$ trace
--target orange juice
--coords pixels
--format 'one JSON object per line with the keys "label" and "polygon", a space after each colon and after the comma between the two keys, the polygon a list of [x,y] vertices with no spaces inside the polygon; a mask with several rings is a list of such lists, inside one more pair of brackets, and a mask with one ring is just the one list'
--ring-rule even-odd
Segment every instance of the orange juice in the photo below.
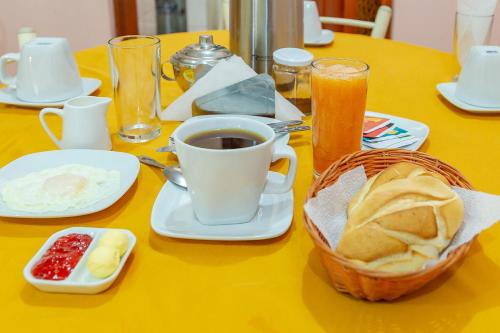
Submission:
{"label": "orange juice", "polygon": [[360,150],[364,115],[366,105],[368,66],[360,61],[345,59],[321,59],[313,62],[312,81],[312,109],[313,141],[313,162],[315,175],[318,175],[327,169],[329,165],[342,156]]}

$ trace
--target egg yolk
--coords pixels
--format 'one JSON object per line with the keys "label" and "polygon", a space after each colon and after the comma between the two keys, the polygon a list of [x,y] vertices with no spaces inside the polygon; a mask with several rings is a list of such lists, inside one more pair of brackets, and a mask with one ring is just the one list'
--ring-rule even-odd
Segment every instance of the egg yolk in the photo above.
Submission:
{"label": "egg yolk", "polygon": [[46,179],[43,185],[43,190],[51,194],[59,196],[72,196],[76,195],[82,191],[87,185],[87,179],[81,176],[68,173],[57,175]]}

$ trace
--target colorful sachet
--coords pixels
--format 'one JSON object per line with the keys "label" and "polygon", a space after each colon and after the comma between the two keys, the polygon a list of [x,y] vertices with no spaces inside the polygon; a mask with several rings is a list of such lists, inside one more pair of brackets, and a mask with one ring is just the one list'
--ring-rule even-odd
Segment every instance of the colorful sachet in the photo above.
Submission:
{"label": "colorful sachet", "polygon": [[369,116],[364,118],[363,145],[369,148],[398,148],[410,145],[418,141],[414,136],[405,129],[398,126],[395,122],[388,118],[372,117]]}

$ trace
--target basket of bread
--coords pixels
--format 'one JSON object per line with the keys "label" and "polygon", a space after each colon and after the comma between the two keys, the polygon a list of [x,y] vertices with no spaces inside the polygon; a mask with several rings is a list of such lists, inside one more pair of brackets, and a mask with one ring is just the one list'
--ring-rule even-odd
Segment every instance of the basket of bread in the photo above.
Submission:
{"label": "basket of bread", "polygon": [[[461,173],[451,166],[431,156],[419,152],[393,149],[362,151],[345,156],[329,167],[313,184],[308,192],[304,213],[305,225],[319,252],[322,261],[331,278],[334,287],[339,291],[348,293],[355,297],[372,301],[392,300],[417,290],[445,271],[469,251],[471,240],[449,251],[443,258],[443,253],[462,226],[464,218],[464,203],[451,186],[472,190],[472,186]],[[313,217],[314,201],[321,191],[330,187],[343,175],[362,166],[367,178],[351,197],[345,199],[345,223],[342,228],[333,231],[334,242],[325,235],[328,225],[321,231]],[[331,202],[335,204],[336,198],[343,196],[346,190],[338,189]]]}

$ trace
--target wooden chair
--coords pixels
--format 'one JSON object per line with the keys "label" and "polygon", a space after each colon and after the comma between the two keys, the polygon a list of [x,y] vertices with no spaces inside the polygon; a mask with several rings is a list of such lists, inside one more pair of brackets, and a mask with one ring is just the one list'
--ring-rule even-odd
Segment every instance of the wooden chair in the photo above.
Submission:
{"label": "wooden chair", "polygon": [[371,29],[371,37],[376,38],[384,38],[387,34],[388,29],[392,14],[392,10],[390,6],[381,5],[378,10],[374,22],[343,18],[327,17],[320,17],[320,21],[323,23],[328,24],[342,25],[355,27]]}

